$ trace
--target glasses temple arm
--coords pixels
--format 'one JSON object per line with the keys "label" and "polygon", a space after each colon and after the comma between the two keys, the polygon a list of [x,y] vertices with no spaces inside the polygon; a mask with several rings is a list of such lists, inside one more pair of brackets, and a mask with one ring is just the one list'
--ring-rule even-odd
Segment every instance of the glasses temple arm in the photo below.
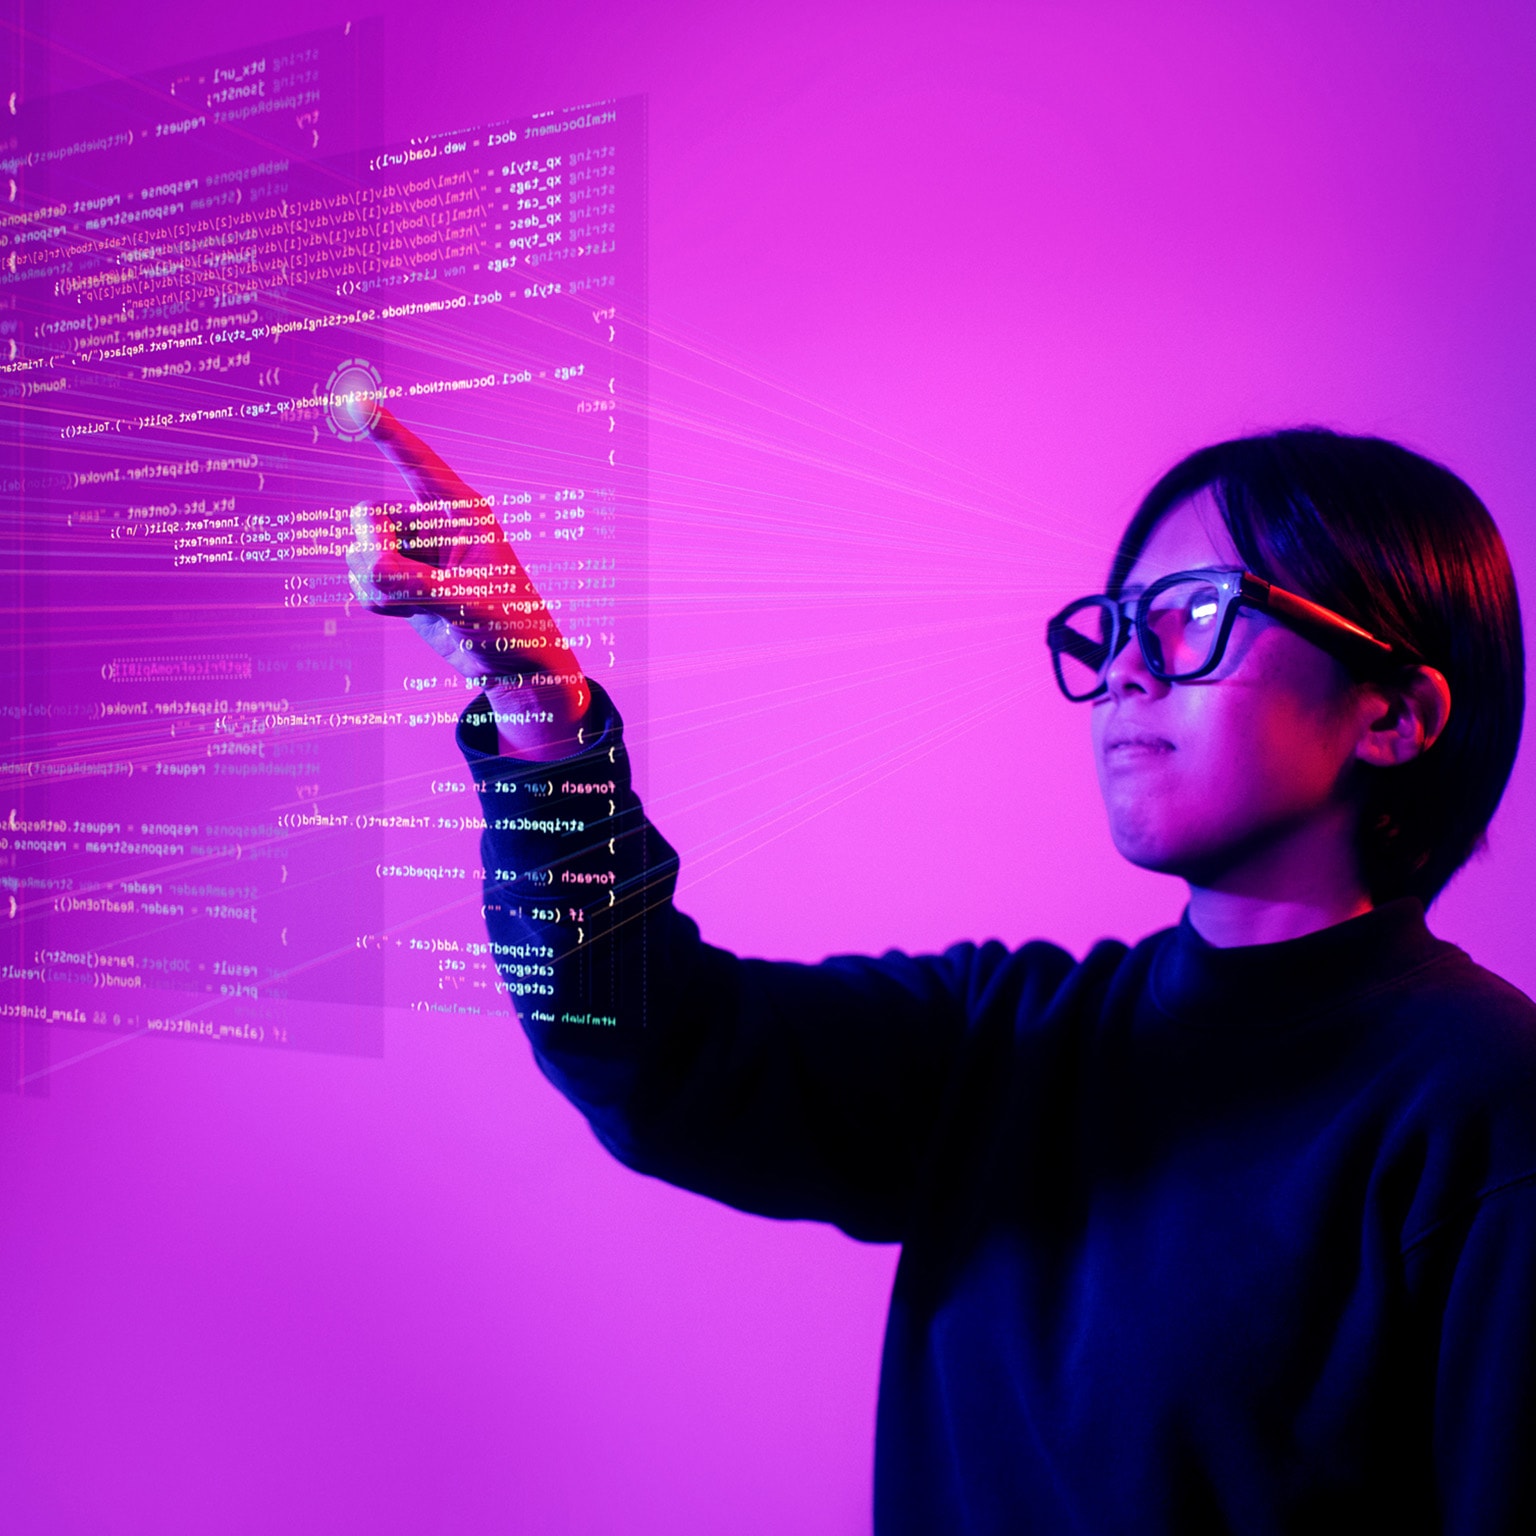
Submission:
{"label": "glasses temple arm", "polygon": [[1261,578],[1245,573],[1242,579],[1242,595],[1276,617],[1324,640],[1345,640],[1355,645],[1362,653],[1380,660],[1399,660],[1422,665],[1422,659],[1408,649],[1383,640],[1339,614],[1296,594],[1274,586]]}

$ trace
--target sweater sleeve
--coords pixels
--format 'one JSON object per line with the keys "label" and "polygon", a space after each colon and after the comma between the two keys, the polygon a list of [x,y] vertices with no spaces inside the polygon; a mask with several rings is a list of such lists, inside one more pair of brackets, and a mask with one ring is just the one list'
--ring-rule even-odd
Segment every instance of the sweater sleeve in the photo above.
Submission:
{"label": "sweater sleeve", "polygon": [[1434,1463],[1442,1530],[1449,1536],[1503,1536],[1514,1531],[1536,1531],[1536,1268],[1536,1174],[1485,1194],[1466,1223],[1437,1232],[1417,1258],[1420,1271],[1437,1272],[1444,1297],[1435,1379]]}
{"label": "sweater sleeve", "polygon": [[827,1220],[865,1241],[898,1241],[947,1080],[965,1035],[969,1001],[1003,948],[959,945],[938,956],[833,957],[817,965],[744,959],[703,942],[697,925],[673,906],[678,857],[647,819],[632,789],[619,716],[596,686],[582,750],[573,758],[541,764],[495,756],[494,726],[482,695],[460,721],[460,743],[476,781],[484,812],[485,913],[495,959],[542,1071],[583,1113],[604,1145],[630,1167],[761,1215]]}

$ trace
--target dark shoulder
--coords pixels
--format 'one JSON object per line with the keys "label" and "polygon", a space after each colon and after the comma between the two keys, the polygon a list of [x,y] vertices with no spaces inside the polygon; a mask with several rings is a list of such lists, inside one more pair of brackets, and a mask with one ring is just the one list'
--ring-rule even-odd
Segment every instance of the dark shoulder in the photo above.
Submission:
{"label": "dark shoulder", "polygon": [[1403,993],[1385,1020],[1381,1046],[1392,1058],[1383,1067],[1397,1105],[1385,1138],[1390,1160],[1412,1174],[1414,1197],[1403,1227],[1406,1248],[1412,1249],[1433,1233],[1450,1230],[1498,1192],[1536,1179],[1536,1002],[1450,944],[1437,943],[1435,957],[1406,979]]}
{"label": "dark shoulder", "polygon": [[1536,1074],[1536,1002],[1508,981],[1474,962],[1465,952],[1445,941],[1435,941],[1433,954],[1404,981],[1397,1012],[1408,1043],[1442,1060],[1449,1075],[1468,1082],[1514,1073],[1518,1080]]}

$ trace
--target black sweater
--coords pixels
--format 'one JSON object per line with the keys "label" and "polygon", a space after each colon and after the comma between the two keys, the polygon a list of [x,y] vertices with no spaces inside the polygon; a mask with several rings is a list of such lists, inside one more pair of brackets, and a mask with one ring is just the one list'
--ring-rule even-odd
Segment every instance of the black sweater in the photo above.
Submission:
{"label": "black sweater", "polygon": [[992,1533],[1536,1532],[1536,1004],[1427,932],[1419,905],[1404,901],[1290,943],[1218,951],[1185,923],[1136,945],[1101,942],[1081,963],[1053,945],[960,944],[937,956],[832,957],[816,966],[743,959],[708,945],[671,900],[678,862],[632,796],[617,714],[597,689],[587,752],[552,766],[498,758],[482,701],[467,711],[460,738],[483,798],[488,921],[495,955],[542,1069],[626,1165],[761,1215],[829,1220],[859,1239],[902,1243],[879,1388],[875,1505],[881,1536]]}

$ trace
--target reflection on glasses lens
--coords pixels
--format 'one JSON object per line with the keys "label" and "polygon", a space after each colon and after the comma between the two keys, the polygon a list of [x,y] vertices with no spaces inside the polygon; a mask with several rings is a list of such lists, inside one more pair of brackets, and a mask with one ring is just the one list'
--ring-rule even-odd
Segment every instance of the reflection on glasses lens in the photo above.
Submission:
{"label": "reflection on glasses lens", "polygon": [[1140,618],[1150,665],[1163,677],[1175,679],[1195,674],[1208,664],[1218,636],[1221,607],[1221,591],[1208,580],[1193,578],[1153,590]]}

